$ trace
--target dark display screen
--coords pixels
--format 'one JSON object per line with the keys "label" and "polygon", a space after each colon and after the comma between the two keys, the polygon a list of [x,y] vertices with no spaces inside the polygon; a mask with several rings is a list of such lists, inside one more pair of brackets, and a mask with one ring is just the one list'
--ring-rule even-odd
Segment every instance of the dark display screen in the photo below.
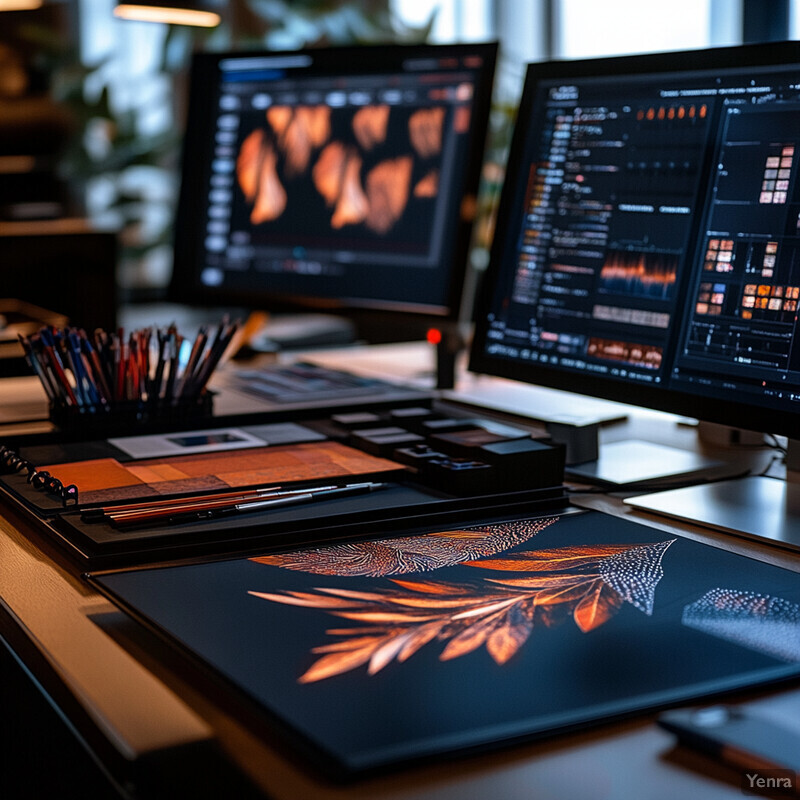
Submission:
{"label": "dark display screen", "polygon": [[357,307],[396,308],[454,315],[458,311],[481,161],[496,50],[494,45],[361,47],[258,54],[200,55],[194,59],[181,200],[176,229],[176,260],[173,295],[216,303],[231,300],[269,308],[277,301]]}
{"label": "dark display screen", "polygon": [[[748,427],[789,433],[797,427],[793,417],[800,408],[800,358],[796,311],[800,297],[800,194],[796,185],[800,144],[800,47],[758,47],[533,66],[529,69],[514,142],[472,359],[473,369]],[[756,416],[764,408],[778,413],[765,418]]]}

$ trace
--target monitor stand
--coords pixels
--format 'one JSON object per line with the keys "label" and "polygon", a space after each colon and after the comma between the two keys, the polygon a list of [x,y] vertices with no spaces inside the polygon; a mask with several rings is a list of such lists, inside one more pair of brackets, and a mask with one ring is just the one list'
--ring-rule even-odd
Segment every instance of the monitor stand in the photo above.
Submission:
{"label": "monitor stand", "polygon": [[546,427],[553,441],[566,445],[566,474],[571,479],[609,488],[630,489],[663,488],[731,477],[743,472],[738,465],[712,458],[692,450],[682,449],[643,440],[631,439],[599,444],[599,424],[580,425],[548,420]]}
{"label": "monitor stand", "polygon": [[542,421],[552,440],[566,447],[566,474],[571,479],[613,489],[647,488],[721,479],[742,473],[739,466],[713,459],[696,452],[638,440],[629,440],[599,445],[599,430],[602,425],[625,419],[631,407],[622,404],[499,378],[469,374],[456,391],[443,392],[442,397],[451,402],[486,408]]}
{"label": "monitor stand", "polygon": [[682,520],[729,533],[795,550],[800,550],[800,441],[789,439],[787,445],[785,479],[760,475],[655,493],[627,499],[625,503],[639,510]]}

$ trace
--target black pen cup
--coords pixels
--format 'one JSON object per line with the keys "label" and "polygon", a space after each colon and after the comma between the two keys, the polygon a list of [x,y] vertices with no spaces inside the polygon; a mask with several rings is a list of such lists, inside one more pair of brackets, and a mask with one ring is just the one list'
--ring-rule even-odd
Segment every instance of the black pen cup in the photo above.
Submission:
{"label": "black pen cup", "polygon": [[214,392],[206,391],[195,397],[169,401],[161,398],[156,401],[140,400],[119,401],[112,404],[84,405],[64,405],[51,403],[49,407],[49,418],[62,432],[102,436],[106,435],[133,434],[151,429],[174,427],[180,429],[207,421],[213,416]]}

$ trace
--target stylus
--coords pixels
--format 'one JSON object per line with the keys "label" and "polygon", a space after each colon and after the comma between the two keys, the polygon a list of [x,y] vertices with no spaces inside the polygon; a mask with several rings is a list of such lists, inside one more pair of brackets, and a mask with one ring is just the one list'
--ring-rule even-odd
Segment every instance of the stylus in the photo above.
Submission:
{"label": "stylus", "polygon": [[247,512],[279,505],[302,503],[319,500],[325,500],[335,497],[366,493],[387,487],[388,483],[362,482],[334,488],[327,488],[302,494],[297,494],[283,498],[259,500],[237,504],[233,509],[227,509],[222,512]]}
{"label": "stylus", "polygon": [[[82,516],[83,521],[98,521],[107,520],[116,527],[127,527],[156,524],[160,522],[168,523],[179,518],[191,519],[198,516],[201,512],[207,517],[210,510],[220,510],[233,507],[242,503],[283,498],[310,492],[309,488],[286,490],[279,490],[279,486],[272,489],[264,489],[228,494],[220,499],[210,498],[174,500],[165,505],[124,511],[111,510],[103,514],[87,516],[86,511]],[[335,486],[314,487],[313,491],[339,488]]]}
{"label": "stylus", "polygon": [[[247,492],[241,492],[237,494],[217,499],[212,498],[199,500],[189,499],[182,501],[174,501],[167,505],[142,510],[114,511],[103,516],[116,525],[152,520],[161,517],[170,517],[180,513],[186,513],[203,511],[234,506],[238,504],[252,501],[272,499],[307,492],[307,489],[283,490],[258,490]],[[337,488],[333,486],[320,488]]]}
{"label": "stylus", "polygon": [[184,522],[191,518],[200,519],[211,519],[229,515],[263,510],[281,506],[307,503],[331,499],[338,497],[367,493],[385,488],[390,484],[385,483],[364,482],[339,487],[307,492],[278,498],[239,503],[232,507],[198,512],[192,515],[177,515],[169,520],[170,523],[177,522]]}

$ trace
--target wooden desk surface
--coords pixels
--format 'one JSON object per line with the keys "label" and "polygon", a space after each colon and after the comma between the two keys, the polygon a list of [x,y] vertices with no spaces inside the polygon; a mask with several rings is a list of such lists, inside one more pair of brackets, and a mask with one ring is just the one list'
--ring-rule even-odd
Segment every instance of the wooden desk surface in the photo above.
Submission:
{"label": "wooden desk surface", "polygon": [[[0,635],[9,642],[44,688],[112,772],[123,771],[122,782],[136,782],[137,766],[155,761],[178,782],[202,762],[231,764],[267,797],[336,800],[347,798],[429,798],[435,800],[482,798],[564,798],[585,796],[595,798],[741,798],[741,773],[680,747],[647,716],[492,754],[447,761],[345,786],[327,785],[270,746],[260,733],[245,727],[218,700],[179,657],[99,595],[81,578],[80,570],[13,508],[0,508]],[[585,494],[578,504],[622,515],[800,572],[800,558],[791,553],[681,525],[645,519],[625,509],[617,498]],[[691,446],[694,434],[671,419],[648,415],[603,434],[617,439],[627,432],[646,433],[658,440]],[[796,685],[738,696],[772,713],[800,718],[800,689]]]}

